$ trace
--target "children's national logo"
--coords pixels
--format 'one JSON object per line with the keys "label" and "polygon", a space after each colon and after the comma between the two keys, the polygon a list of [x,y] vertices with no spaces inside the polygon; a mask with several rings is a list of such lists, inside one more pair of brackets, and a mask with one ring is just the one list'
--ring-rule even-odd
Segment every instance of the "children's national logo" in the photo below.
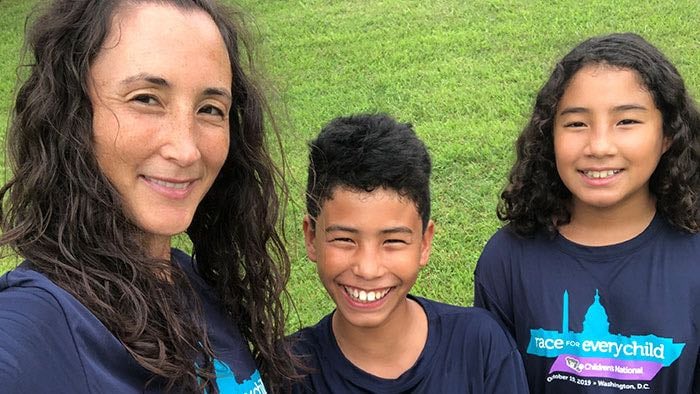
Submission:
{"label": "children's national logo", "polygon": [[654,335],[638,335],[626,336],[610,333],[607,313],[600,301],[600,297],[597,290],[594,299],[585,316],[582,332],[578,333],[569,331],[568,290],[563,294],[562,332],[541,329],[530,329],[531,337],[526,353],[546,357],[557,357],[548,373],[563,372],[583,377],[644,381],[651,381],[662,367],[667,367],[679,357],[685,345],[684,343],[674,343],[672,338],[665,338]]}

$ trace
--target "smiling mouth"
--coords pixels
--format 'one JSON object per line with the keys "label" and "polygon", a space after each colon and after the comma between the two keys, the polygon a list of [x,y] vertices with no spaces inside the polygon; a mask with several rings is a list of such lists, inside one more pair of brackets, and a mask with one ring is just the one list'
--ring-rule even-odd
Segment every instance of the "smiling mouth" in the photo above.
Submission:
{"label": "smiling mouth", "polygon": [[611,177],[621,172],[623,170],[616,170],[594,171],[590,170],[584,171],[581,171],[586,177],[594,179],[603,179]]}
{"label": "smiling mouth", "polygon": [[187,188],[187,187],[193,183],[191,181],[183,182],[169,182],[154,178],[143,176],[147,181],[156,185],[168,188],[179,190],[183,190]]}
{"label": "smiling mouth", "polygon": [[343,289],[350,298],[360,303],[368,303],[377,301],[383,299],[394,287],[389,287],[384,289],[367,291],[362,289],[355,288],[342,285]]}

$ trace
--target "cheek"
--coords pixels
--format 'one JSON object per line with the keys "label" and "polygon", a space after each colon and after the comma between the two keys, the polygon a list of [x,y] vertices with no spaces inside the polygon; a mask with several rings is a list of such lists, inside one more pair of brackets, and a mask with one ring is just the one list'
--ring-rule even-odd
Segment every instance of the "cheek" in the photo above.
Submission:
{"label": "cheek", "polygon": [[92,127],[93,133],[92,137],[97,157],[106,155],[113,150],[117,141],[116,141],[118,122],[115,115],[102,106],[95,106],[93,114]]}
{"label": "cheek", "polygon": [[340,274],[351,267],[352,258],[349,253],[338,248],[320,247],[317,246],[317,269],[319,274],[328,279],[331,279]]}
{"label": "cheek", "polygon": [[418,247],[412,247],[404,250],[388,252],[384,255],[382,259],[390,270],[405,278],[409,278],[417,275],[421,268],[420,264],[422,252],[422,249]]}
{"label": "cheek", "polygon": [[229,152],[230,146],[230,142],[228,132],[225,132],[205,139],[201,145],[202,155],[208,166],[215,169],[217,173],[225,162]]}
{"label": "cheek", "polygon": [[561,160],[565,159],[567,155],[567,141],[559,136],[555,133],[553,140],[553,150],[555,161],[557,163]]}
{"label": "cheek", "polygon": [[553,148],[554,160],[557,172],[562,179],[574,168],[574,163],[578,157],[576,149],[576,141],[571,139],[559,138],[555,137],[553,143]]}
{"label": "cheek", "polygon": [[318,276],[322,283],[326,284],[333,281],[333,280],[339,273],[337,269],[333,265],[329,265],[326,256],[323,257],[316,262],[316,268]]}
{"label": "cheek", "polygon": [[665,140],[659,131],[659,134],[654,133],[650,133],[623,140],[620,144],[620,148],[623,152],[624,156],[630,161],[636,163],[644,163],[655,167],[657,161],[665,151]]}
{"label": "cheek", "polygon": [[123,149],[120,149],[120,142],[117,138],[117,134],[111,131],[115,129],[103,124],[98,124],[92,123],[96,125],[93,129],[93,143],[95,155],[101,172],[109,178],[112,183],[120,183],[115,178],[116,174],[126,159],[122,153]]}
{"label": "cheek", "polygon": [[156,121],[146,116],[135,116],[124,111],[113,110],[103,105],[94,107],[93,118],[93,141],[96,156],[105,166],[115,165],[107,161],[130,162],[136,160],[140,160],[152,154],[156,149],[156,139],[160,126]]}

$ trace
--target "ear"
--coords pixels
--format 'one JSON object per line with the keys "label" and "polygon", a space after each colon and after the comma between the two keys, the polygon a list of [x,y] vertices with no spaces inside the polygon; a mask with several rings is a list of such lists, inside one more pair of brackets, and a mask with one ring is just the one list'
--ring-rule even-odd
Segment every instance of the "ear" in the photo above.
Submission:
{"label": "ear", "polygon": [[431,252],[433,236],[434,236],[435,226],[433,221],[430,219],[423,233],[421,243],[421,249],[420,266],[421,268],[426,266]]}
{"label": "ear", "polygon": [[303,230],[305,242],[305,246],[307,253],[308,258],[312,261],[316,262],[317,258],[316,253],[316,249],[314,243],[316,234],[315,233],[315,220],[307,214],[304,216],[303,223]]}
{"label": "ear", "polygon": [[669,148],[670,148],[672,141],[670,136],[668,136],[664,135],[663,137],[662,154],[666,153]]}

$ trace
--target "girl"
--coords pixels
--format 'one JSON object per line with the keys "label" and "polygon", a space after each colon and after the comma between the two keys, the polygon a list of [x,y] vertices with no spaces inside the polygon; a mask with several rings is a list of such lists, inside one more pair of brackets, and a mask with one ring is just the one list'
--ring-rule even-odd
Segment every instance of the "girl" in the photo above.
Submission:
{"label": "girl", "polygon": [[[27,261],[0,279],[0,378],[3,393],[132,393],[146,390],[196,392],[263,392],[285,381],[295,370],[283,342],[285,316],[280,299],[288,273],[288,259],[274,226],[278,215],[277,173],[265,146],[265,104],[252,77],[242,29],[221,7],[209,0],[129,1],[55,0],[30,28],[27,39],[35,61],[28,68],[28,78],[19,89],[8,134],[8,148],[13,177],[0,191],[4,204],[0,219],[3,232],[0,244],[10,246]],[[170,247],[171,237],[186,230],[193,244],[193,257]]]}
{"label": "girl", "polygon": [[700,175],[698,171],[700,116],[674,66],[655,48],[635,34],[615,34],[586,40],[571,51],[558,64],[537,97],[533,114],[517,142],[517,159],[511,171],[497,214],[507,224],[490,239],[481,256],[475,272],[475,305],[484,307],[496,314],[513,335],[524,358],[530,389],[534,393],[606,393],[629,389],[660,393],[692,393],[700,388],[700,228],[698,202]]}

